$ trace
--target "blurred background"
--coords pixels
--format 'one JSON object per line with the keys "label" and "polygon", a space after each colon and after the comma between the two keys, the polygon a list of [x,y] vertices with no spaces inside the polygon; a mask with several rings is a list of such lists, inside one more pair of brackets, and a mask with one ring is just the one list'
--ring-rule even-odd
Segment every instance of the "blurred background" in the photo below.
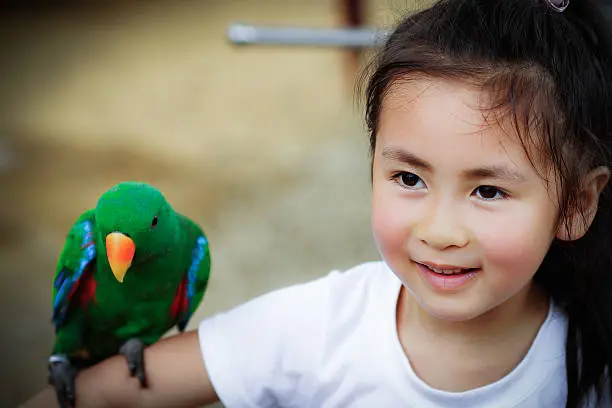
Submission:
{"label": "blurred background", "polygon": [[52,348],[51,293],[53,273],[67,230],[81,212],[95,205],[98,196],[120,180],[143,180],[160,188],[174,207],[202,225],[211,243],[213,269],[208,293],[190,327],[194,328],[199,320],[276,288],[320,277],[333,269],[343,269],[378,257],[370,235],[369,162],[367,136],[353,87],[358,60],[349,51],[332,48],[265,46],[236,47],[228,42],[225,31],[231,22],[314,27],[342,27],[351,23],[388,29],[406,10],[424,6],[428,1],[394,0],[367,0],[362,15],[349,17],[338,0],[60,1],[17,1],[0,2],[0,259],[1,271],[0,406],[14,406],[47,385],[47,358]]}

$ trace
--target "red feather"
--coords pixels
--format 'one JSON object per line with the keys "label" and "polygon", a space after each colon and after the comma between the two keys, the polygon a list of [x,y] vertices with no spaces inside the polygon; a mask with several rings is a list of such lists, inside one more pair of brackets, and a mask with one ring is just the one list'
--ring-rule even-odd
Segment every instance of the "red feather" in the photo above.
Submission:
{"label": "red feather", "polygon": [[97,283],[94,278],[93,273],[93,265],[91,264],[86,267],[86,268],[81,278],[79,279],[81,288],[79,295],[80,307],[84,309],[89,305],[91,301],[97,302],[95,297],[96,293]]}
{"label": "red feather", "polygon": [[173,301],[170,312],[172,317],[175,321],[178,320],[181,314],[186,311],[188,305],[187,292],[187,280],[185,277],[181,282],[178,287],[177,292]]}
{"label": "red feather", "polygon": [[[95,296],[97,284],[93,275],[93,264],[87,265],[80,278],[74,284],[67,298],[67,303],[70,305],[73,301],[82,309],[86,308],[91,301],[96,301]],[[72,297],[75,295],[76,293],[76,297]]]}

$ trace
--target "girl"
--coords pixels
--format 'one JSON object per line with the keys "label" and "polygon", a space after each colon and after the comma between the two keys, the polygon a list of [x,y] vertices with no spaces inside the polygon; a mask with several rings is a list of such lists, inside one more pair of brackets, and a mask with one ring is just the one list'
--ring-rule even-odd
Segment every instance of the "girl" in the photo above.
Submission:
{"label": "girl", "polygon": [[[612,129],[612,39],[603,17],[591,0],[488,0],[441,0],[430,8],[408,17],[399,25],[381,50],[368,84],[366,118],[371,136],[373,201],[372,230],[383,261],[360,265],[343,273],[334,272],[315,281],[273,292],[227,312],[202,321],[197,331],[173,337],[152,346],[145,353],[150,388],[141,390],[137,380],[129,377],[124,360],[118,356],[80,374],[77,384],[78,407],[169,407],[202,405],[220,399],[227,407],[579,407],[612,406],[608,374],[612,360],[612,222],[608,180],[610,176]],[[50,389],[31,401],[31,406],[52,406],[55,396]]]}

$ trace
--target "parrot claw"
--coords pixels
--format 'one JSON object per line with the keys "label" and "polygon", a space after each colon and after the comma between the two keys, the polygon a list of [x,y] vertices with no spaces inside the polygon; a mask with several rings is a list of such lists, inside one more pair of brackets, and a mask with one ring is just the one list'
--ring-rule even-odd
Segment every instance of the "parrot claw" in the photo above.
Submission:
{"label": "parrot claw", "polygon": [[145,372],[144,359],[144,344],[139,338],[132,338],[125,342],[118,351],[125,356],[127,360],[129,370],[132,377],[136,375],[143,388],[147,388],[147,380]]}
{"label": "parrot claw", "polygon": [[52,355],[49,359],[49,384],[53,386],[55,389],[58,401],[61,408],[71,408],[75,407],[75,381],[77,373],[76,368],[72,366],[66,355]]}

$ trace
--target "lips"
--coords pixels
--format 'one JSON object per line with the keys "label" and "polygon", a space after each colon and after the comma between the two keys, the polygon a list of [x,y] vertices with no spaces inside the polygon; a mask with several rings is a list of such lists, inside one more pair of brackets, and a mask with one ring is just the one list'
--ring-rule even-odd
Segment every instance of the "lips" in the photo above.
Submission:
{"label": "lips", "polygon": [[442,293],[454,293],[460,290],[466,290],[473,285],[481,269],[477,268],[465,268],[461,266],[449,265],[443,265],[428,263],[415,262],[417,269],[428,284],[434,291]]}
{"label": "lips", "polygon": [[467,273],[472,272],[479,268],[467,268],[458,266],[446,265],[435,264],[427,262],[428,263],[422,262],[415,262],[421,265],[438,274],[445,275],[454,275]]}

